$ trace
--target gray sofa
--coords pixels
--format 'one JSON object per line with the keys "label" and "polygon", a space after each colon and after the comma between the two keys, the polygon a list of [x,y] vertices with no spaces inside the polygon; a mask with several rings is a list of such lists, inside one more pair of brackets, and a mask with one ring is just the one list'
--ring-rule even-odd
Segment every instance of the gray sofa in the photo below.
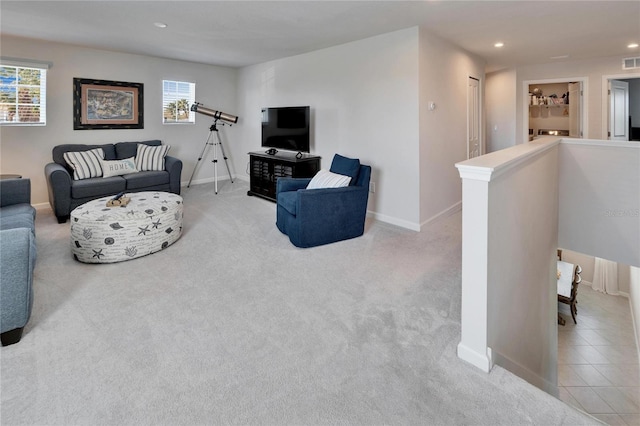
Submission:
{"label": "gray sofa", "polygon": [[138,142],[121,142],[113,144],[92,145],[68,144],[55,146],[52,151],[53,161],[45,166],[45,175],[48,188],[49,202],[59,223],[64,223],[69,218],[70,212],[78,206],[94,199],[123,192],[159,191],[170,192],[180,195],[180,183],[182,167],[182,161],[168,155],[165,158],[165,171],[147,171],[105,178],[101,177],[78,180],[73,180],[73,171],[66,162],[63,156],[65,152],[87,151],[96,148],[103,148],[106,160],[120,160],[136,156],[138,143],[155,146],[161,145],[161,140],[151,140]]}
{"label": "gray sofa", "polygon": [[30,204],[31,188],[30,179],[6,179],[0,181],[0,296],[0,339],[3,347],[16,343],[21,339],[24,327],[30,318],[33,300],[32,284],[36,258],[35,223],[36,211]]}

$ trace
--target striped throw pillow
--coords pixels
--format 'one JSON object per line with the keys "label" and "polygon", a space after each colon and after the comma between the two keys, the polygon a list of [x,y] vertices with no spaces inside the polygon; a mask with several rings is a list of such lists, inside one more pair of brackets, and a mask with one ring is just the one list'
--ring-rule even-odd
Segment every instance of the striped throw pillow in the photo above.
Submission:
{"label": "striped throw pillow", "polygon": [[86,151],[79,151],[75,152],[69,151],[64,153],[63,157],[69,166],[74,170],[73,177],[74,180],[80,180],[89,178],[100,177],[104,174],[101,165],[101,160],[104,159],[104,152],[102,148],[96,148]]}
{"label": "striped throw pillow", "polygon": [[135,159],[136,169],[139,171],[165,171],[165,157],[170,147],[169,145],[152,146],[144,144],[138,144],[137,149],[137,153]]}

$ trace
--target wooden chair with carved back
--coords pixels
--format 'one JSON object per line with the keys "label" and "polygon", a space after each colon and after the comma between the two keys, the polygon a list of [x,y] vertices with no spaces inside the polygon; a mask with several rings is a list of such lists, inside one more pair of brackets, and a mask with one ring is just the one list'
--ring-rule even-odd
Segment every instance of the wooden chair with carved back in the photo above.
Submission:
{"label": "wooden chair with carved back", "polygon": [[[578,287],[581,282],[581,275],[582,269],[579,264],[574,264],[572,270],[570,295],[562,294],[558,294],[558,302],[564,303],[569,305],[571,314],[573,319],[574,323],[577,324],[576,318],[577,312],[577,299]],[[562,250],[559,249],[557,253],[558,253],[558,260],[562,262]],[[559,316],[559,323],[564,324],[564,319]]]}

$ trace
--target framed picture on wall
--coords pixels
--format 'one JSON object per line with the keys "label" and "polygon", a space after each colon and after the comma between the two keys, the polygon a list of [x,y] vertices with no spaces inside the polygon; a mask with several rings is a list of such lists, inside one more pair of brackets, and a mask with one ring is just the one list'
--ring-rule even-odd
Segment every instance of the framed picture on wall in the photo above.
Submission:
{"label": "framed picture on wall", "polygon": [[74,87],[73,106],[74,130],[117,129],[144,129],[143,114],[143,83],[120,82],[115,81],[73,78]]}

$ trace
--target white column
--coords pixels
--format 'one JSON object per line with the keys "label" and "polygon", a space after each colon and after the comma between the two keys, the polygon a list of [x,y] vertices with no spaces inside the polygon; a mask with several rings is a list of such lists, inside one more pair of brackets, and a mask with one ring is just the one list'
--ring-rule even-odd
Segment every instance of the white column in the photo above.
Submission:
{"label": "white column", "polygon": [[463,235],[462,258],[462,290],[461,313],[461,339],[457,349],[458,357],[468,362],[486,372],[490,371],[493,365],[491,350],[487,345],[488,315],[488,230],[489,197],[488,190],[491,173],[479,173],[477,169],[473,170],[458,166],[463,185],[462,231]]}

